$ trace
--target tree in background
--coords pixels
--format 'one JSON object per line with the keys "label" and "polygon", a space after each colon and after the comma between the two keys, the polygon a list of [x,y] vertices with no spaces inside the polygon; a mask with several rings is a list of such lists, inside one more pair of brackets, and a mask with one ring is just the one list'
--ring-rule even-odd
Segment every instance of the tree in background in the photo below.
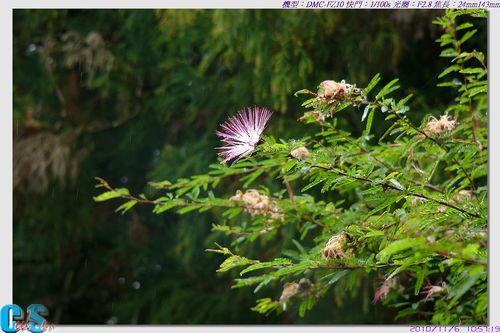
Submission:
{"label": "tree in background", "polygon": [[[169,10],[163,11],[137,10],[121,11],[99,10],[15,10],[14,15],[14,178],[15,211],[14,222],[14,296],[17,304],[27,304],[35,301],[48,305],[55,323],[285,323],[300,322],[335,323],[392,322],[392,313],[370,305],[374,276],[365,275],[351,283],[359,283],[364,291],[321,301],[313,312],[301,319],[288,311],[277,317],[264,317],[250,311],[255,299],[246,290],[228,292],[233,276],[213,274],[220,259],[203,251],[215,242],[226,244],[231,237],[210,232],[211,225],[224,224],[217,210],[203,216],[183,215],[181,219],[169,212],[153,217],[147,208],[136,206],[126,215],[113,214],[113,205],[95,205],[90,198],[95,194],[93,178],[98,175],[112,184],[122,183],[133,192],[144,191],[148,198],[160,195],[157,181],[178,178],[205,171],[208,163],[215,161],[216,127],[227,115],[247,105],[267,105],[277,112],[268,130],[284,139],[314,134],[315,130],[296,127],[296,121],[303,113],[291,92],[331,77],[341,77],[348,81],[367,84],[373,72],[381,72],[384,77],[398,75],[409,93],[416,92],[412,103],[437,115],[455,98],[455,94],[444,95],[433,90],[439,70],[444,64],[435,60],[437,49],[431,40],[440,34],[430,23],[437,12],[407,11],[359,11]],[[296,232],[292,229],[267,254],[258,243],[244,244],[246,254],[254,254],[262,260],[290,242]],[[358,135],[364,130],[359,114],[351,113],[338,118],[338,124]],[[221,196],[233,195],[238,187],[235,177],[230,177]],[[477,22],[482,37],[470,40],[484,50],[485,24]],[[262,174],[259,179],[273,191],[281,189],[272,179]],[[323,200],[339,200],[335,193],[326,193]],[[382,134],[386,128],[373,129],[373,134]],[[418,122],[428,113],[414,115]],[[351,307],[364,309],[353,314]],[[414,70],[415,63],[421,67],[417,74]],[[148,181],[157,182],[144,188]],[[273,286],[278,294],[281,286]]]}

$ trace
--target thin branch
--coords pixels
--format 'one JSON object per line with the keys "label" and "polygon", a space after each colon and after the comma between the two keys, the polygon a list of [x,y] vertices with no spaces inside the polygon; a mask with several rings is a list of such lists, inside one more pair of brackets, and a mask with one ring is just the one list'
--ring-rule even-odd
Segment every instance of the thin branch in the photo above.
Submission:
{"label": "thin branch", "polygon": [[[390,173],[391,172],[394,171],[394,167],[390,165],[386,162],[383,160],[379,158],[361,145],[357,140],[353,140],[353,139],[349,137],[345,137],[348,141],[352,143],[357,145],[365,154],[372,158],[381,165],[388,169]],[[422,186],[435,191],[442,193],[443,191],[435,186],[431,184],[427,183],[419,183],[411,179],[409,179],[405,177],[405,181],[406,180],[420,186]]]}
{"label": "thin branch", "polygon": [[[426,132],[414,125],[408,120],[393,110],[389,110],[388,112],[396,117],[400,121],[404,123],[409,126],[424,137],[424,138],[429,140],[435,144],[447,153],[449,153],[449,149],[434,138],[428,135]],[[464,174],[467,179],[468,179],[471,186],[473,190],[476,190],[474,183],[471,176],[468,173],[464,167],[457,158],[453,155],[452,159],[455,164],[457,164]],[[374,102],[365,100],[360,102],[362,104],[370,105],[375,105],[381,108],[385,105],[379,101]]]}
{"label": "thin branch", "polygon": [[[389,263],[385,263],[387,264],[369,265],[330,265],[322,264],[314,266],[311,266],[308,268],[313,269],[326,269],[339,270],[344,269],[348,270],[361,269],[377,269],[389,267],[402,266],[401,264]],[[425,261],[422,261],[411,264],[412,265],[416,265],[423,264],[427,263]]]}
{"label": "thin branch", "polygon": [[[413,129],[419,133],[425,137],[423,138],[430,140],[447,153],[449,153],[449,149],[434,138],[428,135],[426,132],[412,124],[412,123],[395,112],[389,112],[394,115],[401,121],[405,123]],[[474,182],[461,163],[457,160],[455,156],[452,157],[453,162],[457,164],[460,168],[466,177],[469,181],[473,190],[475,190]]]}
{"label": "thin branch", "polygon": [[284,180],[283,182],[287,190],[292,206],[295,205],[293,189],[292,188],[288,181]]}
{"label": "thin branch", "polygon": [[[237,175],[245,174],[253,172],[263,168],[266,169],[271,169],[275,167],[283,165],[280,163],[275,163],[277,164],[263,165],[258,165],[251,168],[231,169],[234,171],[233,172],[226,174],[225,174],[218,176],[209,176],[205,178],[206,183],[209,183],[215,181],[213,180],[222,179],[232,176]],[[163,186],[162,189],[171,189],[169,190],[179,189],[183,188],[189,184],[173,184],[171,185]]]}
{"label": "thin branch", "polygon": [[443,193],[443,190],[440,188],[436,186],[429,183],[420,183],[416,181],[409,179],[407,180],[414,184],[418,186],[422,186],[430,190],[433,190],[440,193]]}
{"label": "thin branch", "polygon": [[412,192],[408,192],[388,183],[377,184],[372,180],[368,178],[355,176],[350,175],[342,171],[329,167],[319,165],[315,164],[311,164],[311,167],[314,167],[333,172],[339,175],[347,177],[363,182],[369,183],[373,185],[383,186],[385,188],[390,188],[397,191],[404,193],[408,195],[425,199],[443,205],[461,212],[477,218],[482,218],[481,216],[475,213],[466,210],[456,206],[450,203],[443,201],[427,196],[423,194]]}

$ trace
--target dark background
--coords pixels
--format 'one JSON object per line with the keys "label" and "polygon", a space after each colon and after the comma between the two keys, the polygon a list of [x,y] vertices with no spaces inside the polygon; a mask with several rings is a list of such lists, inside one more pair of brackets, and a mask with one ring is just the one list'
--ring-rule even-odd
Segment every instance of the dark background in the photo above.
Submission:
{"label": "dark background", "polygon": [[[447,59],[439,59],[440,47],[435,41],[442,32],[432,21],[442,11],[422,10],[357,10],[353,11],[277,10],[14,10],[14,303],[24,306],[33,303],[44,303],[50,310],[49,319],[57,324],[224,324],[313,323],[336,324],[393,323],[394,310],[370,304],[374,289],[374,276],[360,276],[362,287],[349,294],[335,288],[304,319],[291,312],[265,318],[250,310],[257,298],[250,289],[231,289],[231,274],[215,273],[222,257],[204,251],[215,243],[228,244],[230,240],[210,230],[221,214],[154,215],[149,207],[138,206],[124,215],[114,212],[119,202],[97,203],[91,198],[99,193],[94,177],[102,177],[117,187],[126,187],[135,193],[152,193],[147,181],[172,180],[207,171],[210,163],[216,162],[216,128],[226,117],[247,106],[267,106],[276,113],[267,131],[280,138],[302,137],[312,130],[296,122],[302,113],[301,100],[292,94],[302,88],[314,89],[323,79],[345,80],[363,88],[374,74],[381,73],[384,83],[399,76],[403,94],[413,93],[411,118],[417,123],[427,112],[439,114],[455,97],[448,89],[436,90],[437,76],[447,64]],[[339,120],[354,133],[362,130],[361,111],[342,114]],[[486,26],[478,21],[480,29],[477,48],[486,49]],[[235,185],[229,184],[226,196],[234,194]]]}

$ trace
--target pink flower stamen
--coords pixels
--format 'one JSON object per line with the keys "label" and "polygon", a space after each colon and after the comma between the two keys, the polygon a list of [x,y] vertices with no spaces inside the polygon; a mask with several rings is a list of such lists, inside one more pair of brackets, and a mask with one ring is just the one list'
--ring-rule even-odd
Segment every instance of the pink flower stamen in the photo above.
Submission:
{"label": "pink flower stamen", "polygon": [[272,114],[272,112],[264,108],[254,107],[239,111],[236,115],[229,118],[226,122],[221,125],[221,131],[217,131],[216,135],[221,137],[222,147],[215,148],[222,150],[217,154],[225,159],[220,163],[224,163],[232,159],[248,155],[254,150],[256,145],[260,139],[260,137],[266,126],[268,121]]}

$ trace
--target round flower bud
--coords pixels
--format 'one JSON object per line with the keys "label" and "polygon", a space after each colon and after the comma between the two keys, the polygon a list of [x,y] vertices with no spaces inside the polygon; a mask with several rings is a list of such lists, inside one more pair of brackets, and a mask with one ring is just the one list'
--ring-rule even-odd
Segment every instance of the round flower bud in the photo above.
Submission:
{"label": "round flower bud", "polygon": [[300,160],[303,160],[309,157],[310,155],[310,153],[306,147],[302,146],[291,151],[290,154],[293,157]]}
{"label": "round flower bud", "polygon": [[333,80],[326,80],[320,83],[318,92],[318,96],[323,97],[329,99],[341,99],[348,95],[350,95],[353,87],[349,84],[346,84],[344,80],[337,82]]}

